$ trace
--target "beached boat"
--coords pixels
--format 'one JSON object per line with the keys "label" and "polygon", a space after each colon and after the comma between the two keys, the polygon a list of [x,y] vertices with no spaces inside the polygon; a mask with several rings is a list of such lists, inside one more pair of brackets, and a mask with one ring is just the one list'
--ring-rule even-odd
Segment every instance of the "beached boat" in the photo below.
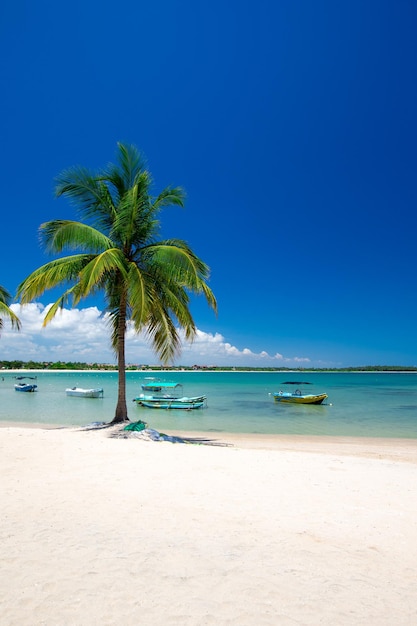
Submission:
{"label": "beached boat", "polygon": [[152,396],[141,395],[134,399],[138,406],[142,406],[148,408],[167,409],[190,410],[202,408],[206,406],[207,396],[187,397]]}
{"label": "beached boat", "polygon": [[15,390],[21,392],[34,392],[38,389],[36,384],[22,383],[18,383],[14,385]]}
{"label": "beached boat", "polygon": [[302,389],[299,387],[312,383],[295,381],[282,382],[282,385],[296,385],[297,387],[294,392],[280,391],[272,394],[276,402],[303,404],[313,404],[317,405],[322,403],[328,396],[326,393],[314,394],[303,393]]}
{"label": "beached boat", "polygon": [[178,383],[167,381],[163,381],[157,378],[147,378],[145,383],[142,384],[141,387],[143,391],[160,392],[176,389],[182,386],[180,383]]}
{"label": "beached boat", "polygon": [[101,388],[94,388],[88,389],[76,387],[71,388],[66,388],[66,396],[71,396],[89,398],[98,398],[103,396],[104,390]]}

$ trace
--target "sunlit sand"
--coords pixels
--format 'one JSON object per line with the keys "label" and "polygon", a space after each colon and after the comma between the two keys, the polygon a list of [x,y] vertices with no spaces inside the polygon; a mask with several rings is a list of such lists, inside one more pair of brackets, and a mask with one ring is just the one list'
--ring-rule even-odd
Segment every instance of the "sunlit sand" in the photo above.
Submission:
{"label": "sunlit sand", "polygon": [[19,625],[73,626],[106,625],[182,626],[343,625],[411,626],[417,622],[417,442],[410,440],[374,440],[291,437],[255,437],[223,435],[206,446],[112,438],[109,431],[82,431],[74,429],[18,428],[0,427],[0,463],[2,491],[1,556],[3,570],[0,582],[1,623],[6,626]]}

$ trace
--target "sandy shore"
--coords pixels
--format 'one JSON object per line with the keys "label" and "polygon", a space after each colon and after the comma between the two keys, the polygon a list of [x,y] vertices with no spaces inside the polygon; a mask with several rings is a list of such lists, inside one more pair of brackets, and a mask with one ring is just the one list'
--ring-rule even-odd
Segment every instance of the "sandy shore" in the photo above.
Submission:
{"label": "sandy shore", "polygon": [[2,625],[59,626],[210,626],[263,626],[346,625],[411,626],[417,623],[417,441],[225,436],[217,442],[233,445],[189,445],[110,438],[109,431],[0,427],[1,523],[1,555],[0,600]]}

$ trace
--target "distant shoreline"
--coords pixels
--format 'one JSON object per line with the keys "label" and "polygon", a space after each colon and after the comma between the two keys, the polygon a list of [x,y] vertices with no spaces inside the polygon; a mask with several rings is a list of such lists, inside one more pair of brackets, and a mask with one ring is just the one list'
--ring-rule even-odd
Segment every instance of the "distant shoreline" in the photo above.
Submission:
{"label": "distant shoreline", "polygon": [[[205,368],[189,368],[183,367],[163,369],[139,369],[127,368],[125,373],[139,373],[143,375],[149,374],[156,375],[168,375],[172,373],[229,373],[255,373],[288,374],[295,373],[299,374],[332,373],[339,373],[343,374],[350,373],[412,373],[417,374],[417,367],[406,367],[398,368],[386,366],[369,366],[368,369],[355,368],[321,369],[293,369],[249,368],[241,367],[231,368],[227,367],[223,368],[219,367]],[[35,373],[67,373],[78,372],[117,373],[118,369],[114,366],[98,368],[91,367],[69,368],[9,368],[1,368],[2,374],[21,374],[26,372]]]}

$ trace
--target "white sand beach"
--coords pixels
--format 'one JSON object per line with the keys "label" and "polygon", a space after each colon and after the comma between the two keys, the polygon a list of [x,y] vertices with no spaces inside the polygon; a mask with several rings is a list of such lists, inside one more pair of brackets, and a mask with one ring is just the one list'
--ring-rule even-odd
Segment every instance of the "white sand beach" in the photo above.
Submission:
{"label": "white sand beach", "polygon": [[178,444],[111,438],[108,431],[7,427],[0,428],[1,522],[1,554],[0,601],[2,626],[115,626],[224,626],[273,626],[342,625],[411,626],[417,624],[417,441],[279,437],[222,436],[218,441],[231,446]]}

